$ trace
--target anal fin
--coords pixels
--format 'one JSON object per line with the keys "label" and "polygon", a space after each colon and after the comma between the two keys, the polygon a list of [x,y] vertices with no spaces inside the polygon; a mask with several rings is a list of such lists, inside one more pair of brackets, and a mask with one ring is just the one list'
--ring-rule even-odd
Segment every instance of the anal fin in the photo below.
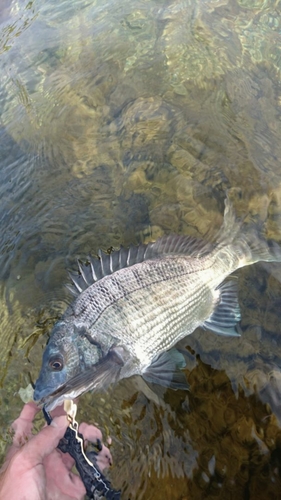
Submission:
{"label": "anal fin", "polygon": [[204,322],[204,327],[220,335],[233,336],[240,336],[240,329],[238,324],[241,318],[241,314],[238,299],[238,293],[237,278],[233,277],[223,282],[218,289],[220,290],[220,298],[217,306],[209,319]]}

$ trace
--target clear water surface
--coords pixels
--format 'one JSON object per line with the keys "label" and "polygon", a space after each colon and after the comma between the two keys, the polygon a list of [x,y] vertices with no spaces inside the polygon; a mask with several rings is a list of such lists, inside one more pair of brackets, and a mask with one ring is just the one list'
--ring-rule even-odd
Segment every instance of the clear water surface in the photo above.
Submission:
{"label": "clear water surface", "polygon": [[[280,139],[281,111],[281,2],[277,0],[82,0],[44,1],[8,0],[1,2],[0,25],[0,288],[1,346],[0,369],[0,448],[2,456],[10,440],[7,430],[23,406],[18,391],[36,379],[50,329],[71,299],[66,291],[67,269],[75,267],[75,260],[106,248],[153,239],[165,233],[214,235],[221,223],[226,189],[234,190],[237,215],[259,226],[267,236],[281,242],[281,143]],[[191,392],[167,390],[158,393],[158,402],[144,395],[137,379],[126,380],[102,394],[85,394],[79,402],[80,419],[100,424],[105,436],[111,435],[114,465],[109,474],[114,487],[123,489],[124,499],[248,499],[281,499],[281,415],[280,266],[259,264],[239,271],[239,298],[242,314],[242,337],[224,339],[200,328],[184,341],[191,356],[186,370]]]}

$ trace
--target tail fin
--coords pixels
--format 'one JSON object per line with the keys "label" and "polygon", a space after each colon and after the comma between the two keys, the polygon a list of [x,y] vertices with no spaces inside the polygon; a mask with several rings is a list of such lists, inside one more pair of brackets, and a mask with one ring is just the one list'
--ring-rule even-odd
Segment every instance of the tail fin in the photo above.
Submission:
{"label": "tail fin", "polygon": [[246,264],[252,264],[259,261],[270,262],[281,262],[281,248],[275,241],[271,240],[266,240],[263,236],[259,234],[253,228],[247,233],[241,235],[240,241],[244,240],[243,241],[247,246],[250,252],[249,256],[247,255]]}
{"label": "tail fin", "polygon": [[229,198],[229,193],[227,191],[225,201],[225,207],[223,223],[217,235],[216,240],[218,247],[223,247],[228,244],[232,243],[237,237],[237,236],[241,234],[241,229],[243,225],[243,220],[238,219],[234,211],[233,206]]}
{"label": "tail fin", "polygon": [[281,248],[274,240],[268,240],[263,236],[262,231],[257,231],[257,226],[255,227],[244,224],[244,220],[236,219],[233,207],[227,194],[225,201],[224,221],[217,238],[217,249],[230,244],[234,245],[240,261],[239,268],[259,261],[272,262],[281,262]]}

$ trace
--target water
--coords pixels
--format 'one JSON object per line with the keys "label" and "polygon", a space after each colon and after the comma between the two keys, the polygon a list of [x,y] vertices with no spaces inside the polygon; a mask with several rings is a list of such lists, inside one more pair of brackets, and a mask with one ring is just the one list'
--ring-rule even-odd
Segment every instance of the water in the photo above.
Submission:
{"label": "water", "polygon": [[[23,403],[17,392],[36,379],[50,328],[71,299],[63,285],[67,282],[67,268],[75,268],[75,260],[104,249],[155,238],[166,233],[213,235],[221,224],[226,189],[236,192],[235,210],[246,222],[258,224],[268,237],[281,241],[280,227],[281,203],[280,134],[281,98],[280,75],[281,65],[280,2],[271,0],[235,0],[182,1],[138,0],[38,2],[1,2],[0,33],[0,193],[1,389],[1,454],[9,443],[8,426],[17,416]],[[239,339],[225,339],[199,329],[185,341],[190,357],[186,371],[190,385],[190,392],[155,389],[156,395],[148,398],[142,391],[138,379],[125,380],[102,395],[85,394],[79,402],[80,419],[99,423],[105,435],[112,436],[114,465],[110,475],[114,487],[123,489],[125,499],[263,499],[281,499],[280,468],[281,455],[280,370],[280,270],[278,265],[259,265],[239,270],[239,298],[241,306],[243,336]]]}

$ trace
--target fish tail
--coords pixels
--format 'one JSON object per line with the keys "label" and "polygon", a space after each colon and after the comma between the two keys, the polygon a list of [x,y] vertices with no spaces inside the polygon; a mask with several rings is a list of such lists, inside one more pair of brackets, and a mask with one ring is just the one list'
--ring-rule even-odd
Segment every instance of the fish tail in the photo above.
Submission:
{"label": "fish tail", "polygon": [[223,224],[217,239],[217,249],[231,245],[239,259],[239,267],[252,264],[259,261],[272,262],[281,262],[281,247],[274,241],[265,238],[262,232],[257,229],[257,227],[250,227],[244,224],[244,221],[237,219],[232,205],[227,194],[225,202],[225,208]]}
{"label": "fish tail", "polygon": [[244,259],[241,259],[241,263],[240,267],[251,264],[261,261],[268,262],[281,262],[281,249],[277,242],[263,238],[263,236],[254,230],[250,230],[247,234],[241,235],[241,244],[246,244],[248,252],[245,252]]}
{"label": "fish tail", "polygon": [[236,215],[232,204],[229,198],[229,195],[227,191],[227,195],[225,201],[225,207],[223,223],[216,238],[217,246],[220,247],[224,247],[229,244],[233,242],[241,232],[241,229],[243,225],[243,220],[238,219]]}

